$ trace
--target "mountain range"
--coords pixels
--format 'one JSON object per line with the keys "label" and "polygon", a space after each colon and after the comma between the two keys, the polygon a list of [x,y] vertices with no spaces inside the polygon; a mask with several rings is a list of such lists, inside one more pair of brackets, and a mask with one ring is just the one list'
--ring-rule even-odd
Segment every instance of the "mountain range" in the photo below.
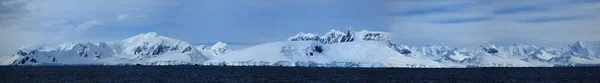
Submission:
{"label": "mountain range", "polygon": [[56,46],[44,45],[37,45],[21,49],[13,55],[0,57],[1,65],[206,65],[229,66],[291,66],[314,67],[428,67],[543,67],[570,66],[581,66],[600,65],[600,42],[590,41],[578,41],[565,47],[555,48],[525,44],[518,44],[506,46],[498,46],[491,44],[482,45],[476,48],[454,48],[442,45],[432,45],[417,47],[410,47],[406,45],[396,44],[392,42],[390,37],[392,34],[384,32],[363,30],[359,31],[350,30],[346,31],[332,30],[322,35],[310,33],[300,33],[291,37],[286,41],[273,42],[255,45],[239,50],[229,50],[226,43],[220,42],[210,46],[206,45],[193,46],[187,42],[162,36],[152,32],[144,33],[122,40],[107,42],[89,43],[67,43]]}

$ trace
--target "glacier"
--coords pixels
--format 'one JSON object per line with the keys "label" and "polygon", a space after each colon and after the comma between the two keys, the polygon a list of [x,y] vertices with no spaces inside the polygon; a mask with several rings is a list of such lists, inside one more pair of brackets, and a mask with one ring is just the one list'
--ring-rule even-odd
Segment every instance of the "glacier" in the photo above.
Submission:
{"label": "glacier", "polygon": [[474,48],[455,48],[443,45],[431,45],[415,47],[392,43],[391,38],[392,34],[385,32],[361,30],[363,31],[355,31],[350,29],[346,31],[331,30],[323,35],[302,32],[291,37],[284,41],[273,42],[256,45],[239,50],[229,50],[226,43],[218,42],[211,46],[203,45],[193,46],[187,42],[162,36],[152,32],[144,33],[122,40],[108,42],[90,43],[69,43],[56,46],[44,45],[37,45],[21,49],[13,55],[7,56],[0,56],[0,64],[5,65],[201,65],[224,66],[279,66],[302,67],[399,67],[422,68],[443,68],[450,67],[454,68],[475,67],[546,67],[569,66],[600,66],[600,41],[579,41],[561,48],[555,48],[525,44],[518,44],[506,46],[497,46],[493,44],[487,44]]}

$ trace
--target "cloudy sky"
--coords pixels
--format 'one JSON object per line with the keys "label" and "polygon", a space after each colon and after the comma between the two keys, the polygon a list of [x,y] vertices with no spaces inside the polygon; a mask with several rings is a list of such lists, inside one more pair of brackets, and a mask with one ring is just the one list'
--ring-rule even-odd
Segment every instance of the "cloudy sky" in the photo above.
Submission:
{"label": "cloudy sky", "polygon": [[260,43],[284,40],[288,37],[300,32],[324,33],[332,29],[345,30],[351,27],[355,30],[365,30],[384,31],[393,33],[393,41],[400,44],[406,44],[412,46],[419,46],[433,44],[443,44],[453,46],[488,43],[503,44],[531,43],[536,44],[568,44],[577,41],[600,41],[600,0],[0,0],[0,55],[11,54],[21,47],[36,44],[56,44],[72,42],[98,42],[124,39],[137,34],[147,32],[156,32],[160,35],[183,40],[193,44],[206,44],[220,41],[234,43]]}

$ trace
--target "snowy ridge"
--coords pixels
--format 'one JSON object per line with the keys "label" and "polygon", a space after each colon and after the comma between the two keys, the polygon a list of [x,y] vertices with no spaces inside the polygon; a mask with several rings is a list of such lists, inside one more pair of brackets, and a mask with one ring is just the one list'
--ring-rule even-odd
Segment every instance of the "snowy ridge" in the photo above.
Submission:
{"label": "snowy ridge", "polygon": [[18,51],[16,55],[9,56],[3,60],[3,64],[8,65],[130,65],[134,64],[155,65],[169,65],[192,64],[200,64],[214,56],[209,55],[205,55],[191,46],[191,45],[183,41],[166,37],[160,36],[153,32],[150,32],[137,35],[128,39],[110,42],[89,43],[67,43],[54,47],[46,45],[38,45]]}
{"label": "snowy ridge", "polygon": [[306,33],[302,33],[302,32],[296,35],[289,38],[288,37],[288,41],[318,41],[325,44],[329,44],[346,42],[361,41],[388,41],[390,40],[389,33],[383,32],[369,31],[365,30],[358,32],[356,32],[352,30],[348,30],[347,32],[343,32],[332,29],[332,30],[326,33],[322,36],[317,35],[319,34]]}
{"label": "snowy ridge", "polygon": [[[444,64],[458,66],[473,66],[496,67],[498,66],[503,67],[537,67],[541,66],[548,67],[558,65],[567,65],[571,66],[584,65],[596,65],[600,64],[600,60],[592,54],[599,51],[592,51],[600,47],[594,47],[586,48],[581,46],[594,46],[594,42],[590,45],[581,45],[582,41],[578,41],[578,43],[561,48],[549,48],[545,47],[537,48],[539,47],[534,45],[528,44],[522,44],[507,46],[496,46],[492,44],[483,45],[478,48],[474,49],[464,49],[454,48],[452,49],[447,46],[437,45],[428,46],[422,47],[414,47],[409,50],[411,54],[405,54],[403,55],[427,60],[434,60]],[[408,47],[396,47],[401,49],[405,49]]]}
{"label": "snowy ridge", "polygon": [[[142,34],[120,41],[109,42],[115,49],[117,54],[122,55],[119,57],[141,60],[160,61],[164,61],[181,60],[185,62],[200,62],[208,59],[208,57],[203,56],[196,51],[194,49],[191,45],[183,41],[169,38],[167,37],[159,36],[153,32]],[[182,57],[194,57],[192,58],[180,58]]]}
{"label": "snowy ridge", "polygon": [[186,42],[179,40],[157,35],[156,33],[152,32],[140,34],[127,39],[109,42],[89,43],[72,43],[62,44],[58,46],[38,45],[23,49],[19,51],[14,55],[0,57],[1,63],[7,65],[133,65],[137,64],[144,65],[192,65],[196,64],[203,65],[240,66],[291,66],[314,67],[409,67],[413,68],[432,67],[542,67],[565,66],[596,66],[600,65],[600,42],[586,41],[579,41],[561,48],[552,48],[541,46],[537,46],[530,44],[518,44],[507,46],[498,46],[491,44],[482,45],[474,49],[457,48],[441,45],[430,45],[418,47],[411,47],[407,45],[398,45],[390,41],[390,33],[364,30],[360,31],[352,31],[354,30],[342,31],[332,30],[322,35],[307,33],[300,33],[289,38],[285,41],[266,43],[257,45],[241,50],[227,50],[227,43],[219,42],[211,46],[202,45],[194,46]]}
{"label": "snowy ridge", "polygon": [[357,32],[350,30],[343,32],[335,30],[331,30],[322,36],[310,33],[300,33],[291,37],[285,42],[280,42],[268,43],[254,46],[241,51],[233,52],[215,58],[206,62],[205,65],[253,66],[298,66],[321,67],[337,67],[341,66],[346,67],[541,67],[564,66],[593,65],[600,65],[600,60],[597,54],[600,43],[586,42],[581,41],[563,48],[551,48],[541,47],[529,44],[517,44],[509,46],[497,46],[492,44],[482,45],[476,49],[453,48],[442,45],[431,45],[420,47],[410,47],[406,45],[397,45],[390,42],[389,33],[369,31],[364,30]]}

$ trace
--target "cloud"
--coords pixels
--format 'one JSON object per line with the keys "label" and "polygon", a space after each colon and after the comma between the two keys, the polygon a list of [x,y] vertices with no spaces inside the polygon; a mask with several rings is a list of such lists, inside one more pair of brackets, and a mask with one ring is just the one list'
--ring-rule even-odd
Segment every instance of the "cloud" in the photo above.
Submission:
{"label": "cloud", "polygon": [[518,7],[516,8],[512,8],[500,9],[493,11],[493,14],[501,15],[504,14],[514,14],[518,13],[531,12],[541,11],[542,9],[534,7]]}
{"label": "cloud", "polygon": [[36,12],[28,7],[32,5],[32,1],[26,0],[0,0],[0,56],[5,56],[14,54],[17,50],[23,47],[38,44],[46,43],[55,42],[54,38],[60,37],[61,32],[83,31],[95,26],[101,25],[104,23],[100,20],[92,20],[77,24],[78,23],[68,23],[67,21],[51,19],[44,19],[37,16]]}
{"label": "cloud", "polygon": [[26,5],[28,4],[28,1],[22,0],[1,0],[0,3],[0,28],[4,28],[8,25],[12,24],[12,22],[20,20],[21,18],[29,13],[25,6]]}
{"label": "cloud", "polygon": [[144,14],[138,15],[134,15],[127,13],[123,13],[125,14],[119,14],[116,18],[117,21],[121,21],[126,19],[129,18],[144,18],[148,16]]}
{"label": "cloud", "polygon": [[397,1],[387,2],[389,5],[389,10],[391,11],[386,14],[389,16],[412,16],[427,15],[441,13],[453,13],[462,11],[459,9],[463,8],[468,7],[475,5],[476,2],[463,0],[453,1],[437,1],[419,0],[415,0],[413,1]]}
{"label": "cloud", "polygon": [[83,31],[81,30],[86,30],[95,26],[102,25],[104,25],[104,22],[100,20],[90,20],[88,21],[83,22],[85,23],[80,24],[75,27],[74,26],[74,30]]}
{"label": "cloud", "polygon": [[565,16],[563,17],[544,17],[529,19],[525,20],[521,20],[520,22],[529,23],[538,23],[551,22],[562,21],[566,21],[579,19],[583,19],[586,17],[584,16]]}
{"label": "cloud", "polygon": [[133,17],[139,18],[143,18],[148,17],[148,15],[143,14],[141,15],[137,15]]}
{"label": "cloud", "polygon": [[37,42],[34,41],[40,40],[39,39],[40,37],[39,36],[41,33],[33,31],[25,31],[21,30],[4,28],[0,28],[0,34],[1,32],[0,41],[0,56],[5,56],[15,54],[18,49],[24,47],[22,46],[31,45]]}
{"label": "cloud", "polygon": [[436,13],[451,12],[454,10],[443,8],[431,8],[433,9],[428,9],[416,10],[412,10],[404,12],[389,12],[388,15],[391,16],[404,16],[419,15],[423,15]]}
{"label": "cloud", "polygon": [[446,24],[452,24],[461,23],[474,22],[487,21],[492,19],[488,17],[475,17],[473,18],[460,18],[448,19],[436,21],[433,21],[433,23]]}
{"label": "cloud", "polygon": [[129,17],[130,14],[121,14],[117,16],[116,19],[118,21],[120,21],[126,19],[128,17]]}
{"label": "cloud", "polygon": [[[2,25],[2,28],[0,28],[0,56],[12,55],[19,49],[24,47],[33,45],[38,44],[49,44],[66,43],[63,41],[71,41],[68,39],[66,39],[63,37],[71,37],[76,36],[81,34],[76,32],[82,32],[99,25],[101,25],[104,23],[100,20],[93,20],[87,21],[80,23],[69,23],[68,21],[60,20],[41,20],[26,18],[22,18],[17,21],[10,21],[13,22],[9,25]],[[66,40],[61,40],[61,39],[65,39]]]}
{"label": "cloud", "polygon": [[37,36],[36,38],[37,33],[32,31],[28,31],[27,28],[18,28],[21,21],[25,20],[23,16],[29,15],[30,11],[25,7],[29,2],[30,1],[22,0],[0,0],[0,56],[4,56],[9,55],[15,53],[17,49],[15,48],[20,48],[21,46],[31,44],[33,40],[36,40]]}
{"label": "cloud", "polygon": [[82,32],[98,26],[105,25],[103,20],[96,20],[78,21],[59,20],[44,20],[36,23],[38,26],[35,27],[44,27],[42,28],[38,28],[36,29],[45,31],[54,32],[59,32],[54,34],[59,34],[61,35],[73,33],[78,32]]}
{"label": "cloud", "polygon": [[[582,2],[578,1],[574,2],[570,0],[502,0],[498,1],[482,0],[469,0],[467,1],[461,1],[449,2],[445,4],[440,4],[434,1],[396,1],[397,4],[392,3],[390,7],[404,7],[402,8],[390,8],[390,12],[414,12],[410,14],[403,14],[401,13],[389,15],[390,19],[389,31],[395,34],[394,41],[402,44],[415,45],[444,44],[457,46],[476,43],[514,44],[519,43],[527,43],[542,44],[555,43],[559,42],[564,45],[577,41],[600,41],[600,32],[600,28],[597,28],[600,17],[600,12],[596,12],[600,9],[600,4],[596,1],[589,2],[585,1]],[[454,6],[451,8],[444,8],[444,6],[453,5],[457,4],[470,4],[462,6]],[[451,11],[432,10],[426,11],[428,9],[434,9],[439,8],[450,9]],[[422,11],[415,13],[414,9]]]}
{"label": "cloud", "polygon": [[[145,20],[137,22],[127,23],[114,23],[115,15],[123,14],[123,12],[127,12],[131,15],[122,18],[122,20],[129,20],[133,18],[143,18],[148,17],[147,12],[150,15],[163,14],[158,11],[153,11],[156,9],[165,8],[165,5],[172,5],[173,2],[164,1],[142,0],[113,1],[73,0],[0,0],[0,56],[11,55],[15,53],[20,48],[36,44],[56,44],[78,42],[87,42],[106,41],[119,39],[122,33],[104,34],[98,35],[98,33],[117,32],[135,32],[136,35],[138,30],[120,30],[112,29],[110,28],[135,27],[143,27],[158,23],[158,21],[151,20]],[[102,26],[107,26],[107,29],[101,28],[95,28]],[[148,21],[151,21],[155,23],[148,23]],[[129,36],[132,34],[127,34],[125,36]],[[88,31],[93,29],[95,31]]]}

